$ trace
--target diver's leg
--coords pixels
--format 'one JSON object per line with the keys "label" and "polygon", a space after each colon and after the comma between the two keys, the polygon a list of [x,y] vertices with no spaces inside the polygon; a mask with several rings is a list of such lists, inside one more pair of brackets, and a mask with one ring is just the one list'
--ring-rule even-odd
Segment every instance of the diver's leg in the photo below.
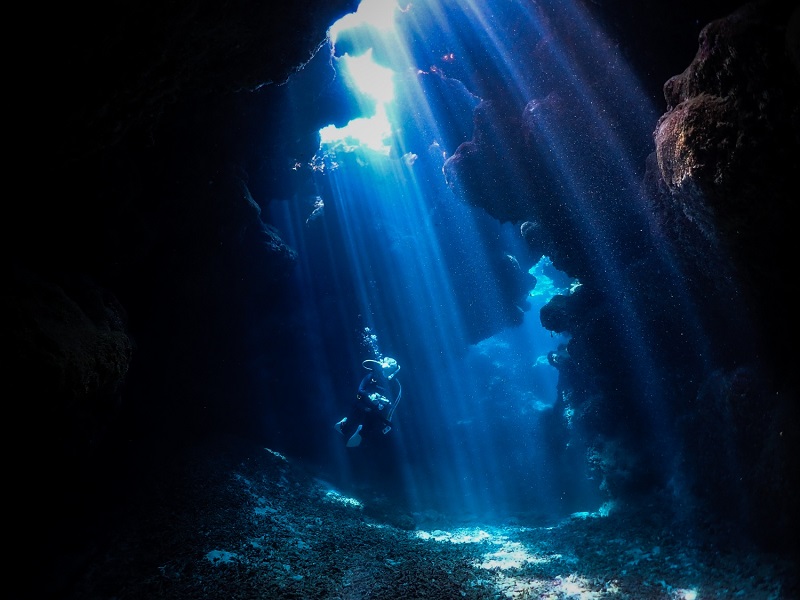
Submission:
{"label": "diver's leg", "polygon": [[348,420],[347,416],[334,425],[334,427],[340,434],[344,435],[344,427],[345,427]]}

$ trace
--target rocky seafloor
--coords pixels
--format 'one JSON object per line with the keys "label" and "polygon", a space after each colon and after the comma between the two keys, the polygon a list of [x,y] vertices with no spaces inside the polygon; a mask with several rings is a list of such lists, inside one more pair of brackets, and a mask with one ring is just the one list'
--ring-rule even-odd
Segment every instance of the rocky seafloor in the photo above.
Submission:
{"label": "rocky seafloor", "polygon": [[676,520],[654,503],[638,510],[622,509],[576,514],[552,523],[525,523],[524,518],[505,523],[454,522],[441,513],[410,513],[366,492],[362,498],[345,495],[302,465],[270,449],[241,445],[190,450],[130,497],[122,510],[97,527],[103,532],[55,559],[49,583],[54,596],[67,600],[88,599],[128,600],[133,599],[320,599],[343,600],[370,599],[592,599],[702,600],[706,599],[787,600],[798,597],[796,566],[787,558],[744,550],[714,521],[686,523]]}

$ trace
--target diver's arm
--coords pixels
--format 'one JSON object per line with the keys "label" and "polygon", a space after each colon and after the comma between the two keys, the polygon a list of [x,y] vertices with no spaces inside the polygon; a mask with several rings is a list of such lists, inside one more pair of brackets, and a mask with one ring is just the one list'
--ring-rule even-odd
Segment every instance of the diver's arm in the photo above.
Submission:
{"label": "diver's arm", "polygon": [[368,373],[361,381],[358,388],[358,395],[363,396],[364,398],[368,397],[370,392],[369,385],[371,381],[372,375]]}

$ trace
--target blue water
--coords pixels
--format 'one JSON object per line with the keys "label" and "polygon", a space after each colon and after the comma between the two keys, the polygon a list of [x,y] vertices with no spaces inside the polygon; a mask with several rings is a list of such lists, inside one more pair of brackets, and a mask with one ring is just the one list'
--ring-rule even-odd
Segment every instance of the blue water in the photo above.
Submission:
{"label": "blue water", "polygon": [[[457,227],[438,226],[436,215],[414,180],[413,173],[401,163],[373,155],[374,163],[334,178],[337,185],[322,217],[307,223],[303,214],[292,214],[288,204],[278,204],[272,218],[302,257],[298,284],[307,303],[304,338],[313,339],[317,355],[311,358],[320,387],[328,389],[321,408],[330,421],[314,438],[329,438],[326,451],[339,458],[342,482],[361,482],[403,496],[413,506],[435,508],[458,514],[509,514],[536,506],[545,511],[555,510],[566,501],[570,508],[596,509],[594,496],[585,504],[570,496],[586,477],[576,463],[572,481],[562,482],[553,473],[561,464],[561,449],[548,447],[542,416],[550,413],[556,398],[557,370],[547,362],[547,355],[566,340],[543,329],[537,311],[560,288],[547,276],[547,259],[526,256],[511,224],[500,225],[449,197],[450,210],[458,212]],[[347,450],[331,425],[347,412],[362,374],[361,361],[376,356],[391,356],[398,359],[403,393],[392,431],[375,446]],[[520,324],[513,326],[496,325],[497,332],[471,344],[462,322],[460,305],[449,268],[465,267],[462,279],[470,279],[466,303],[483,304],[488,328],[495,319],[497,282],[491,265],[519,255],[528,259],[519,266],[531,272],[538,282],[521,297]],[[337,376],[339,368],[345,369],[347,377]],[[475,264],[463,265],[464,256]]]}
{"label": "blue water", "polygon": [[[393,101],[360,95],[346,69],[346,58],[317,57],[329,62],[366,118],[387,111],[393,131],[384,148],[368,148],[353,136],[323,144],[314,159],[314,187],[290,202],[272,202],[267,219],[299,253],[299,265],[293,282],[304,319],[294,325],[311,368],[298,402],[312,413],[306,426],[315,450],[305,452],[326,466],[339,485],[391,496],[418,510],[432,509],[463,516],[555,515],[597,510],[606,498],[589,469],[580,436],[569,437],[570,405],[558,390],[558,372],[546,358],[568,340],[542,328],[538,311],[554,293],[566,294],[581,283],[554,269],[548,258],[531,250],[521,239],[520,223],[497,219],[457,198],[446,184],[442,168],[445,160],[472,135],[472,109],[491,91],[480,74],[487,64],[503,73],[511,96],[522,100],[546,94],[553,74],[532,77],[516,49],[514,37],[486,10],[467,1],[446,16],[439,4],[429,1],[396,16],[405,26],[392,33],[359,30],[337,40],[337,57],[373,55],[385,69],[395,69]],[[639,166],[631,148],[647,148],[655,113],[629,72],[619,66],[613,83],[637,116],[623,127],[606,115],[591,81],[591,65],[581,64],[572,47],[564,45],[551,59],[577,95],[572,98],[598,125],[607,127],[607,155],[618,171],[598,184],[592,164],[585,173],[564,167],[562,178],[583,217],[580,234],[597,239],[595,260],[610,281],[624,279],[604,238],[614,238],[613,226],[603,214],[594,215],[590,199],[603,185],[613,189],[622,202],[633,202]],[[402,401],[395,414],[395,429],[373,446],[348,450],[332,425],[347,413],[363,371],[363,359],[392,356],[401,364]],[[413,45],[455,50],[438,56],[438,64],[417,64],[412,47],[416,19],[425,19],[426,41]],[[572,16],[577,37],[594,39],[593,60],[604,60],[601,33],[576,10]],[[532,8],[509,7],[517,21],[547,37],[547,25]],[[463,35],[479,36],[483,57],[459,52]],[[564,148],[559,159],[559,131],[550,131],[556,162],[571,160],[580,149]],[[515,165],[508,164],[508,176],[513,179]]]}

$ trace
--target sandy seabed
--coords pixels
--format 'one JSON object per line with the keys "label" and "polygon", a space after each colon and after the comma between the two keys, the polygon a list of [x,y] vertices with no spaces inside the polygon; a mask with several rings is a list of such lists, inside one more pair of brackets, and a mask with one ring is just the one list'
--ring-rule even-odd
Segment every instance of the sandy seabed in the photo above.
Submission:
{"label": "sandy seabed", "polygon": [[432,600],[485,599],[788,600],[799,597],[796,566],[791,559],[734,549],[720,533],[719,543],[697,542],[697,522],[691,528],[672,519],[652,504],[639,510],[614,509],[591,514],[577,514],[553,523],[526,523],[520,518],[511,523],[452,522],[437,513],[410,514],[379,498],[351,498],[277,452],[266,448],[239,448],[234,452],[194,451],[127,507],[98,541],[57,561],[59,596],[63,600],[299,599],[361,600],[418,599]]}

